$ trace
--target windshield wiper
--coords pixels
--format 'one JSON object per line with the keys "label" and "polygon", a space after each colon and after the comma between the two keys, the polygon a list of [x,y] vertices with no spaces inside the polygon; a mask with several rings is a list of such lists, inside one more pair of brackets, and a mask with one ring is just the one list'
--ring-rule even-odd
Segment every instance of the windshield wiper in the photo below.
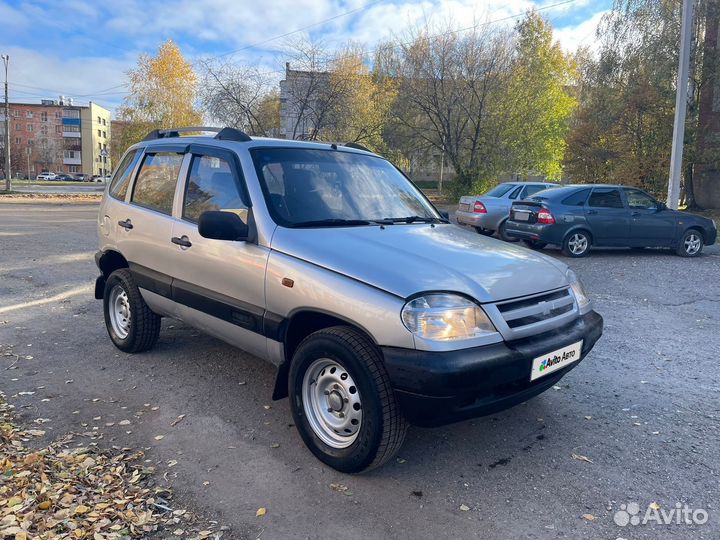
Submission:
{"label": "windshield wiper", "polygon": [[415,216],[400,217],[384,218],[380,220],[376,220],[373,222],[382,224],[405,223],[409,224],[414,222],[431,223],[447,223],[444,219],[428,216],[421,216],[413,215]]}
{"label": "windshield wiper", "polygon": [[288,226],[292,228],[321,227],[334,227],[357,226],[371,225],[373,223],[367,220],[351,219],[329,218],[331,219],[314,220],[296,223]]}

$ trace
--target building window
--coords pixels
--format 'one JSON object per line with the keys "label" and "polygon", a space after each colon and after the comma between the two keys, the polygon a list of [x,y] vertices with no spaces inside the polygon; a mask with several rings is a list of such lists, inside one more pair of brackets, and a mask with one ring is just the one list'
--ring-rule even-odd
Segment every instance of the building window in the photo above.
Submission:
{"label": "building window", "polygon": [[80,132],[80,126],[66,125],[62,126],[61,126],[64,132]]}
{"label": "building window", "polygon": [[34,145],[34,141],[33,139],[29,139],[27,142],[27,144],[29,147],[33,147]]}
{"label": "building window", "polygon": [[22,125],[18,123],[16,123],[16,131],[22,131]]}
{"label": "building window", "polygon": [[63,109],[62,114],[64,118],[70,118],[79,119],[80,117],[80,111],[76,109]]}
{"label": "building window", "polygon": [[104,117],[102,120],[102,125],[105,126],[106,126],[106,120]]}
{"label": "building window", "polygon": [[102,134],[103,138],[106,138],[107,137],[106,132],[107,131],[103,131]]}
{"label": "building window", "polygon": [[97,133],[98,137],[102,136],[101,135],[101,130],[99,129],[98,128]]}
{"label": "building window", "polygon": [[18,137],[15,138],[15,143],[16,145],[20,145],[21,143],[21,139]]}
{"label": "building window", "polygon": [[61,134],[62,132],[62,125],[56,125],[55,127],[55,131],[57,134]]}
{"label": "building window", "polygon": [[41,121],[46,122],[47,122],[48,118],[48,116],[47,112],[43,111],[42,113],[41,111]]}
{"label": "building window", "polygon": [[12,111],[12,116],[16,118],[18,118],[20,115],[20,111],[16,110]]}
{"label": "building window", "polygon": [[41,128],[41,134],[43,135],[47,135],[48,133],[48,129],[47,125],[42,124],[40,130]]}
{"label": "building window", "polygon": [[33,114],[32,111],[26,111],[26,118],[31,119],[33,118]]}
{"label": "building window", "polygon": [[101,152],[102,148],[102,143],[98,142],[98,150],[100,150]]}
{"label": "building window", "polygon": [[33,126],[32,124],[28,124],[26,125],[26,129],[28,132],[32,132],[33,130]]}
{"label": "building window", "polygon": [[61,114],[60,111],[56,111],[55,114],[55,118],[61,118]]}

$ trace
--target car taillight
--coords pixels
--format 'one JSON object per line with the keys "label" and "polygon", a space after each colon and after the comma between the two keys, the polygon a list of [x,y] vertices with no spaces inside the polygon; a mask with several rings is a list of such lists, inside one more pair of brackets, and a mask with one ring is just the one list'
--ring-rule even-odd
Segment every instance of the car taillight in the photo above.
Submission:
{"label": "car taillight", "polygon": [[473,211],[476,213],[487,213],[486,207],[485,206],[482,202],[478,201],[477,200],[474,204]]}
{"label": "car taillight", "polygon": [[538,223],[547,224],[555,224],[555,219],[548,209],[542,209],[538,212],[537,221]]}

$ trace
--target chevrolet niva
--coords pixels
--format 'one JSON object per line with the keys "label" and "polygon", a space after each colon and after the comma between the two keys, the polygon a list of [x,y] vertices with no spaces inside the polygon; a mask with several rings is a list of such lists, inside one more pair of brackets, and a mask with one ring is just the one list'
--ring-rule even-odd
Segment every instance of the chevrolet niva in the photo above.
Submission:
{"label": "chevrolet niva", "polygon": [[[295,424],[307,447],[323,462],[342,472],[360,472],[386,463],[401,447],[409,423],[429,427],[496,412],[525,401],[552,387],[588,353],[602,334],[602,317],[596,313],[575,274],[563,263],[533,251],[479,235],[450,223],[396,166],[356,144],[345,145],[255,138],[235,129],[187,128],[153,132],[126,152],[106,190],[98,216],[100,250],[95,257],[101,273],[96,282],[95,297],[103,300],[105,323],[112,342],[123,351],[135,353],[152,348],[159,338],[161,316],[175,318],[278,366],[273,399],[289,398]],[[215,131],[215,136],[197,136],[200,131]]]}

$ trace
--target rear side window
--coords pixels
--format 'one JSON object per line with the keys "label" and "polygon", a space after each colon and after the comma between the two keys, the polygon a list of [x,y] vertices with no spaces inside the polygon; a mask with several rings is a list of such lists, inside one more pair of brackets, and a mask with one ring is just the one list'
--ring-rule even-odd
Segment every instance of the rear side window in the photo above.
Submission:
{"label": "rear side window", "polygon": [[[141,154],[137,149],[126,154],[116,171],[114,177],[111,182],[109,190],[110,195],[117,199],[123,200],[125,199],[131,175],[139,158]],[[84,175],[77,175],[78,178],[84,178]]]}
{"label": "rear side window", "polygon": [[228,162],[222,158],[209,156],[193,156],[186,188],[183,207],[183,218],[193,222],[197,222],[201,214],[206,211],[221,210],[236,213],[247,224],[247,207],[243,202],[238,182]]}
{"label": "rear side window", "polygon": [[563,205],[572,206],[583,206],[587,199],[591,189],[582,189],[577,191],[566,197],[561,201]]}
{"label": "rear side window", "polygon": [[548,189],[548,187],[543,185],[530,185],[532,186],[527,186],[525,187],[525,191],[521,197],[522,198],[526,198],[546,189]]}
{"label": "rear side window", "polygon": [[172,210],[175,189],[181,164],[184,156],[176,153],[161,152],[153,154],[146,154],[136,179],[132,197],[133,203],[170,215]]}
{"label": "rear side window", "polygon": [[595,188],[593,191],[588,200],[588,206],[599,208],[624,208],[621,195],[619,189],[613,188]]}
{"label": "rear side window", "polygon": [[512,184],[499,184],[487,192],[485,196],[497,197],[501,197],[507,193],[510,189],[515,186]]}
{"label": "rear side window", "polygon": [[516,199],[523,188],[522,187],[518,187],[509,195],[509,199]]}

